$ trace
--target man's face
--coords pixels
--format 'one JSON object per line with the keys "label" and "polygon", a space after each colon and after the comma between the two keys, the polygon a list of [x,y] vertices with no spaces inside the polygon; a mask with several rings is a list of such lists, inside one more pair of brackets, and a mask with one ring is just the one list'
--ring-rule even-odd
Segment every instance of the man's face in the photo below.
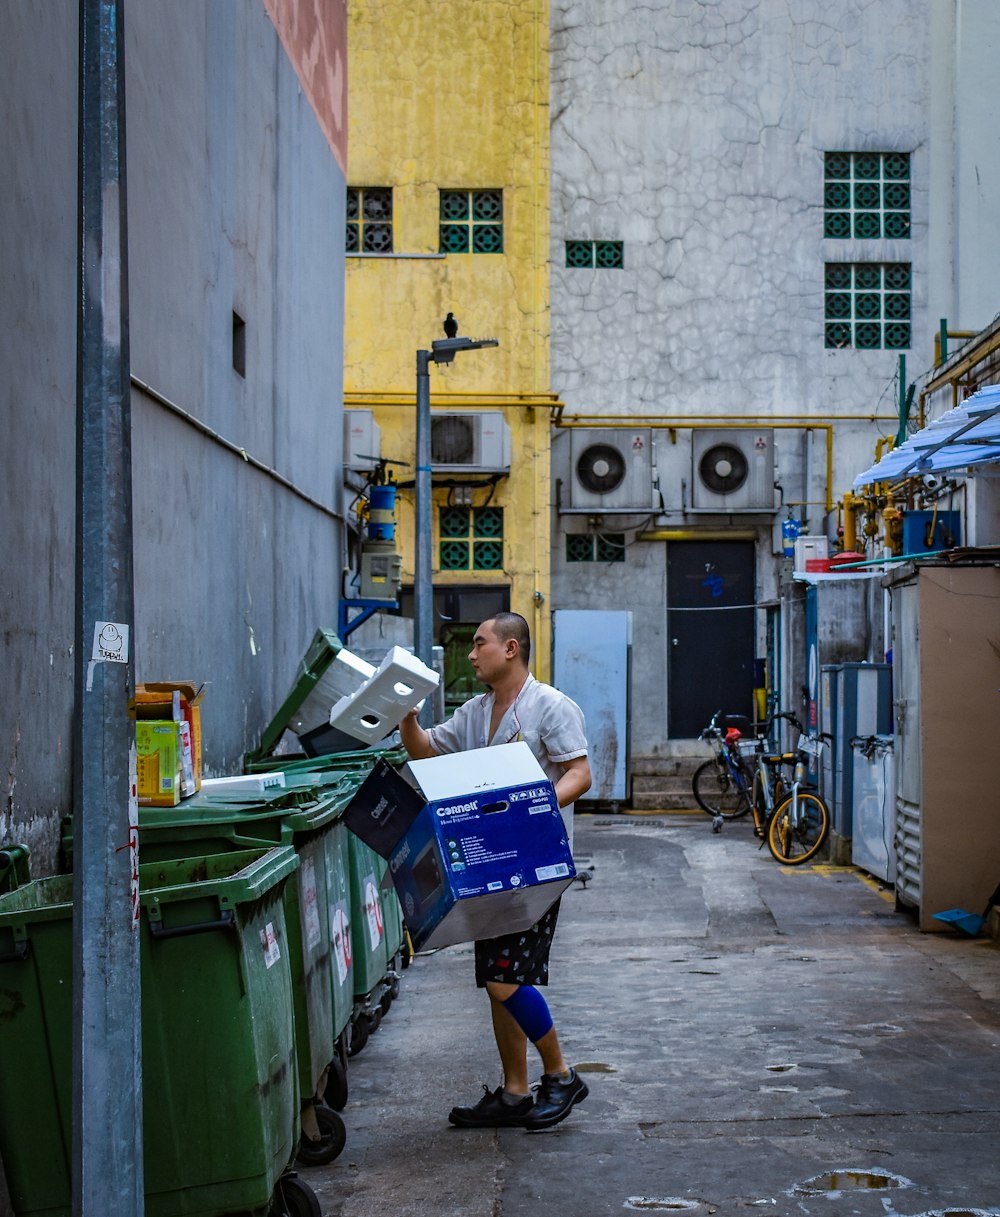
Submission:
{"label": "man's face", "polygon": [[485,684],[491,685],[500,677],[507,665],[506,657],[508,649],[508,644],[500,640],[495,633],[492,620],[487,620],[480,625],[476,632],[469,658],[479,680]]}

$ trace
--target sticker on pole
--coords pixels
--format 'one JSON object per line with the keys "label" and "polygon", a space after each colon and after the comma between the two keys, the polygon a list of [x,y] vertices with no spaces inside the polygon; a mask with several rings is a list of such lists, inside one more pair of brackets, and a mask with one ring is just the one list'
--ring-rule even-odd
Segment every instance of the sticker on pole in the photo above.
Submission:
{"label": "sticker on pole", "polygon": [[94,629],[94,638],[91,658],[88,664],[86,688],[89,692],[92,688],[94,668],[98,663],[111,662],[127,664],[129,659],[129,628],[127,624],[103,621],[96,621]]}
{"label": "sticker on pole", "polygon": [[267,923],[260,933],[261,941],[264,951],[264,958],[268,970],[281,959],[280,950],[274,928],[272,923]]}
{"label": "sticker on pole", "polygon": [[342,903],[331,907],[330,913],[331,935],[339,980],[339,985],[344,985],[347,981],[351,966],[352,957],[351,952],[350,929],[346,908]]}
{"label": "sticker on pole", "polygon": [[313,951],[320,943],[322,935],[318,905],[314,865],[311,859],[302,860],[300,871],[300,882],[303,926],[308,951]]}
{"label": "sticker on pole", "polygon": [[365,904],[371,947],[372,951],[376,949],[382,941],[383,933],[382,913],[377,886],[373,875],[369,875],[366,880],[365,889]]}

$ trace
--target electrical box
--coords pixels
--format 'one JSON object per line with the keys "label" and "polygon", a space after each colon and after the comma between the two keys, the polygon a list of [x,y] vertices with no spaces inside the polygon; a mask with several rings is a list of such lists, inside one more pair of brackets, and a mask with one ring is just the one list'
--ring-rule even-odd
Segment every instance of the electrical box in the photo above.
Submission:
{"label": "electrical box", "polygon": [[905,512],[902,522],[902,532],[903,552],[908,555],[918,555],[929,552],[953,548],[962,545],[962,525],[960,512],[951,510],[937,512],[909,510]]}
{"label": "electrical box", "polygon": [[364,548],[361,555],[359,586],[359,595],[361,599],[384,600],[395,603],[398,599],[402,573],[402,556],[393,548]]}

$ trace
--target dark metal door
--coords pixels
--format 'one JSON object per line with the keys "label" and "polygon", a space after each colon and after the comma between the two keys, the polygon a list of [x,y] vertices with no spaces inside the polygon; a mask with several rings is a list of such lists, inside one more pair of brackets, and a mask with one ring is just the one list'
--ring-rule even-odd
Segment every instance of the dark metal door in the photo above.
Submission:
{"label": "dark metal door", "polygon": [[695,738],[717,710],[753,718],[755,562],[753,541],[681,541],[667,544],[668,735],[672,738]]}

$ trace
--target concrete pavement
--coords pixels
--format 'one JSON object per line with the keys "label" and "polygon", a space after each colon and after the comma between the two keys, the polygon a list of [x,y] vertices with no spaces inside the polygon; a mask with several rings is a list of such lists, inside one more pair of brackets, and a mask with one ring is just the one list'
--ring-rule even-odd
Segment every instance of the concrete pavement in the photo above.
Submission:
{"label": "concrete pavement", "polygon": [[990,939],[921,934],[876,883],[847,867],[782,868],[757,847],[749,823],[731,823],[714,836],[707,815],[577,816],[577,865],[594,865],[594,880],[564,896],[548,995],[565,1050],[589,1082],[590,1096],[564,1123],[547,1132],[453,1129],[445,1119],[452,1104],[477,1102],[483,1083],[499,1083],[486,999],[473,985],[471,946],[456,946],[416,960],[404,975],[400,997],[364,1051],[351,1060],[347,1147],[336,1163],[303,1173],[318,1194],[325,1217],[506,1217],[524,1214],[582,1217],[638,1211],[702,1214],[943,1215],[1000,1214],[1000,945]]}

